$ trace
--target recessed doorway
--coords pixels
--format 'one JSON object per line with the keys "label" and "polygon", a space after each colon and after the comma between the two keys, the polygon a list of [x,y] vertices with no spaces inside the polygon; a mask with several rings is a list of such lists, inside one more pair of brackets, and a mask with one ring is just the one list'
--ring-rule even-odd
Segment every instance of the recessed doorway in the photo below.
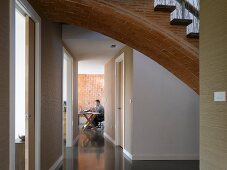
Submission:
{"label": "recessed doorway", "polygon": [[26,128],[25,124],[26,108],[26,55],[26,22],[26,16],[23,14],[17,9],[16,10],[15,15],[15,19],[16,23],[15,26],[16,34],[15,32],[16,38],[15,37],[16,42],[15,47],[16,47],[15,54],[15,150],[16,170],[19,169],[25,169],[25,142]]}
{"label": "recessed doorway", "polygon": [[124,53],[122,53],[115,61],[115,123],[116,131],[115,133],[116,145],[118,145],[124,149],[124,125],[125,119],[124,112]]}
{"label": "recessed doorway", "polygon": [[72,147],[73,145],[73,103],[73,63],[73,59],[69,53],[67,52],[65,48],[63,48],[63,145],[64,143],[66,147]]}
{"label": "recessed doorway", "polygon": [[11,5],[10,20],[10,34],[11,38],[10,43],[10,73],[11,71],[10,78],[10,169],[22,169],[27,170],[31,169],[36,170],[40,169],[40,136],[41,100],[40,96],[41,92],[40,86],[41,88],[40,53],[40,36],[41,38],[40,29],[41,31],[40,23],[41,19],[40,18],[27,1],[12,1]]}
{"label": "recessed doorway", "polygon": [[15,18],[16,24],[15,23],[16,37],[16,41],[15,48],[16,46],[15,65],[15,147],[16,165],[16,169],[20,169],[22,168],[26,170],[31,169],[35,169],[35,24],[33,20],[28,16],[18,7],[16,10]]}

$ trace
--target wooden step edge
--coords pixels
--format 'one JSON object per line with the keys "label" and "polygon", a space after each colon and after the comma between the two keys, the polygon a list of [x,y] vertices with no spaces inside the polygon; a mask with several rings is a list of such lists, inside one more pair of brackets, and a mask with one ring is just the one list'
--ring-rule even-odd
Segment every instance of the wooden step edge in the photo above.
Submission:
{"label": "wooden step edge", "polygon": [[180,25],[187,26],[191,24],[192,22],[192,20],[190,19],[174,19],[170,21],[170,24],[173,25]]}
{"label": "wooden step edge", "polygon": [[176,6],[172,5],[157,5],[154,7],[154,11],[158,11],[169,12],[171,13],[172,12],[176,9]]}

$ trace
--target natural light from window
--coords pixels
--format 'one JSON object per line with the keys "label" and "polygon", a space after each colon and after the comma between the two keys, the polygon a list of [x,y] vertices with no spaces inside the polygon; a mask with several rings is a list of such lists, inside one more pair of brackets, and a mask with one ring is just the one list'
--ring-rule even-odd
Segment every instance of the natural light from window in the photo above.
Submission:
{"label": "natural light from window", "polygon": [[15,94],[16,92],[15,99],[15,139],[17,139],[19,134],[20,136],[25,134],[25,21],[25,16],[23,16],[20,12],[16,10],[16,22],[15,26],[16,30],[16,46],[15,63],[16,61],[15,70],[15,77],[16,75],[15,84],[16,84],[15,89]]}

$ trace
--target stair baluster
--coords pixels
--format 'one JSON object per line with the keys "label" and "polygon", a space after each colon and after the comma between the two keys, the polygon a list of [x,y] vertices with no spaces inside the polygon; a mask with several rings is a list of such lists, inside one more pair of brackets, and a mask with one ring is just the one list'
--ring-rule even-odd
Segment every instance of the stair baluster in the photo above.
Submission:
{"label": "stair baluster", "polygon": [[199,8],[200,10],[199,4],[199,0],[154,0],[154,10],[157,11],[167,11],[171,12],[170,23],[173,25],[183,25],[187,26],[187,38],[193,38],[198,39],[199,37],[199,26],[200,22],[199,17]]}

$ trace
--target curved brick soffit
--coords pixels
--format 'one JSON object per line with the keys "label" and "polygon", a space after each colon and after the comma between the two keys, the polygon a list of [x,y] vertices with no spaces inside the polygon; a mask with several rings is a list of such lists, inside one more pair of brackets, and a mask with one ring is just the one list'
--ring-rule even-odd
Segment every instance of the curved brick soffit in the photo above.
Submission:
{"label": "curved brick soffit", "polygon": [[179,40],[177,36],[174,35],[169,31],[159,27],[156,23],[152,23],[146,19],[132,13],[127,10],[106,1],[99,0],[93,1],[95,0],[29,0],[44,16],[53,21],[81,26],[103,34],[113,38],[139,51],[148,56],[168,70],[194,90],[195,92],[199,93],[199,68],[198,49],[185,41]]}

